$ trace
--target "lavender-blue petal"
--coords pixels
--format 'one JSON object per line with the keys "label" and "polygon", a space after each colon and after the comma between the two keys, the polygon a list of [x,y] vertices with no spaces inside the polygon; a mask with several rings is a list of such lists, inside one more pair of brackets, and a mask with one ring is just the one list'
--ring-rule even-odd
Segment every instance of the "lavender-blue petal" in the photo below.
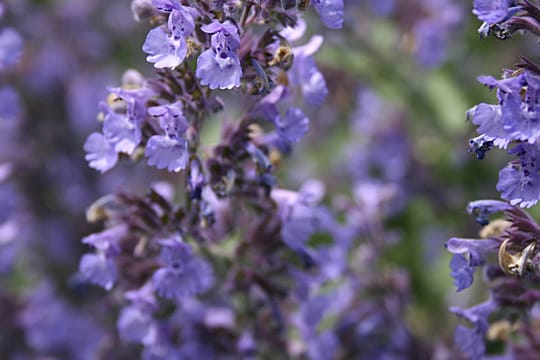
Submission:
{"label": "lavender-blue petal", "polygon": [[507,17],[509,8],[509,0],[473,0],[473,14],[477,16],[479,20],[486,22],[489,24],[494,24],[499,22],[503,20]]}
{"label": "lavender-blue petal", "polygon": [[299,108],[289,108],[283,118],[279,118],[276,125],[277,129],[278,135],[286,140],[291,143],[296,143],[300,141],[305,135],[309,129],[309,120]]}
{"label": "lavender-blue petal", "polygon": [[317,106],[324,102],[328,94],[326,82],[322,74],[316,66],[314,58],[310,56],[304,57],[295,58],[295,69],[298,65],[298,74],[304,100],[308,104]]}
{"label": "lavender-blue petal", "polygon": [[[227,53],[216,53],[212,48],[205,51],[198,57],[197,62],[196,76],[200,79],[202,85],[208,85],[210,89],[214,89],[218,88],[223,89],[231,89],[240,86],[240,80],[242,76],[242,70],[239,59],[236,54],[231,52]],[[219,63],[217,59],[220,59]]]}
{"label": "lavender-blue petal", "polygon": [[191,296],[203,292],[212,286],[213,282],[213,274],[209,265],[201,259],[194,259],[186,264],[180,269],[169,267],[165,267],[157,270],[152,277],[152,281],[157,292],[161,296],[171,299],[178,299]]}
{"label": "lavender-blue petal", "polygon": [[116,113],[111,110],[110,109],[104,119],[103,126],[103,133],[110,143],[114,145],[115,151],[119,153],[122,152],[131,155],[141,140],[141,129],[126,115]]}
{"label": "lavender-blue petal", "polygon": [[171,172],[178,172],[184,169],[187,164],[189,155],[188,152],[187,141],[182,138],[175,139],[160,135],[153,135],[148,141],[146,146],[145,155],[148,159],[148,164],[154,166],[159,169],[166,169]]}
{"label": "lavender-blue petal", "polygon": [[175,9],[179,9],[181,5],[180,6],[179,0],[152,0],[152,5],[157,9],[161,11],[168,12],[170,12]]}
{"label": "lavender-blue petal", "polygon": [[474,268],[470,266],[470,262],[461,254],[454,254],[450,262],[451,274],[454,280],[454,284],[456,287],[456,291],[458,292],[468,288],[472,285],[473,282]]}
{"label": "lavender-blue petal", "polygon": [[473,360],[478,360],[482,359],[485,352],[485,348],[484,337],[483,333],[479,332],[475,328],[470,328],[460,325],[459,324],[456,328],[454,337],[456,344],[461,351],[466,355],[468,359]]}
{"label": "lavender-blue petal", "polygon": [[451,238],[445,245],[446,249],[453,254],[462,254],[469,253],[470,258],[469,260],[471,266],[478,266],[482,265],[487,255],[491,252],[496,252],[500,244],[500,241],[493,239],[475,239],[455,238]]}
{"label": "lavender-blue petal", "polygon": [[79,270],[83,277],[92,283],[103,287],[105,290],[111,290],[117,278],[117,270],[113,259],[105,257],[105,254],[84,254],[80,261]]}
{"label": "lavender-blue petal", "polygon": [[126,225],[122,224],[107,229],[103,231],[89,235],[85,237],[80,241],[85,244],[90,245],[103,252],[109,255],[116,255],[119,251],[119,243],[122,237],[128,233],[128,229]]}
{"label": "lavender-blue petal", "polygon": [[150,312],[135,306],[128,306],[121,310],[117,323],[117,328],[122,339],[126,341],[140,343],[148,346],[156,343],[158,333],[157,325]]}
{"label": "lavender-blue petal", "polygon": [[174,37],[184,37],[188,36],[192,34],[195,28],[195,23],[192,14],[194,12],[189,10],[193,8],[182,6],[178,9],[173,10],[169,16],[168,23],[168,27]]}
{"label": "lavender-blue petal", "polygon": [[162,28],[158,27],[151,30],[148,34],[142,48],[148,55],[146,59],[148,62],[153,63],[155,68],[169,68],[173,69],[181,64],[185,58],[187,53],[187,47],[185,39],[182,37],[175,39],[166,34]]}
{"label": "lavender-blue petal", "polygon": [[501,117],[501,109],[500,105],[491,105],[482,103],[471,109],[472,117],[472,123],[478,126],[477,131],[479,134],[483,134],[493,139],[495,145],[502,148],[506,148],[508,144],[512,139],[508,134],[504,127]]}
{"label": "lavender-blue petal", "polygon": [[322,21],[327,28],[336,29],[343,27],[344,4],[344,0],[314,0],[312,3],[318,11]]}
{"label": "lavender-blue petal", "polygon": [[89,166],[103,173],[115,166],[118,160],[118,155],[115,150],[113,145],[108,141],[104,135],[95,132],[90,134],[85,142],[83,147],[86,153],[85,158],[89,163]]}

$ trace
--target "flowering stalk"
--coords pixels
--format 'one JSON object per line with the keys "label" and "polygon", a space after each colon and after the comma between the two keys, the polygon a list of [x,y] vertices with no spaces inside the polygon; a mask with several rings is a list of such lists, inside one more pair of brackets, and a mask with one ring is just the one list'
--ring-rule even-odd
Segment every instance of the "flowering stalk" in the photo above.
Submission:
{"label": "flowering stalk", "polygon": [[[533,206],[540,200],[540,168],[537,162],[538,152],[538,97],[540,74],[538,66],[525,57],[515,70],[504,70],[500,80],[490,76],[479,76],[478,81],[491,89],[497,89],[498,104],[479,104],[468,111],[467,116],[477,128],[479,135],[469,141],[470,151],[475,153],[478,159],[484,159],[486,152],[496,147],[505,149],[512,145],[508,153],[517,157],[500,171],[497,186],[502,198],[508,201],[482,200],[469,203],[468,210],[484,228],[480,233],[481,239],[452,238],[445,245],[453,255],[450,265],[457,292],[472,286],[475,267],[483,267],[490,286],[490,298],[486,302],[466,310],[455,307],[449,309],[468,322],[473,327],[458,326],[455,333],[456,343],[467,357],[473,359],[482,359],[486,351],[485,338],[505,343],[505,354],[511,358],[520,358],[526,353],[528,358],[537,357],[533,326],[539,320],[533,306],[540,300],[540,294],[534,285],[538,282],[538,225],[526,212],[514,206],[525,208]],[[483,23],[479,29],[480,37],[493,36],[503,40],[509,38],[517,32],[528,32],[539,36],[540,7],[534,1],[492,1],[474,0],[473,12]],[[504,211],[505,219],[490,220],[490,215]]]}
{"label": "flowering stalk", "polygon": [[[79,273],[86,279],[124,298],[117,322],[120,338],[125,342],[142,344],[144,357],[214,357],[218,355],[243,356],[255,351],[270,354],[287,346],[285,311],[294,282],[289,273],[295,268],[320,265],[315,250],[308,242],[312,234],[331,228],[331,219],[317,207],[323,194],[319,185],[307,186],[299,191],[278,189],[274,174],[278,158],[290,152],[309,130],[309,121],[301,107],[321,104],[327,93],[325,82],[312,56],[322,44],[322,37],[315,36],[305,45],[295,46],[305,27],[300,6],[282,6],[277,2],[182,2],[175,0],[133,1],[133,8],[139,18],[149,18],[155,27],[149,31],[142,48],[158,73],[158,79],[145,79],[135,71],[126,72],[121,88],[111,88],[108,100],[102,104],[103,131],[91,134],[84,145],[90,167],[103,172],[111,170],[123,156],[136,161],[145,159],[148,165],[179,174],[181,187],[162,184],[143,197],[124,193],[107,195],[96,202],[87,210],[88,221],[104,221],[106,229],[82,239],[96,251],[82,256]],[[218,90],[230,91],[249,104],[245,113],[236,123],[224,124],[219,144],[204,154],[200,135],[208,116],[229,108]],[[331,28],[340,28],[343,14],[343,1],[314,1],[311,6],[319,13],[324,24]]]}

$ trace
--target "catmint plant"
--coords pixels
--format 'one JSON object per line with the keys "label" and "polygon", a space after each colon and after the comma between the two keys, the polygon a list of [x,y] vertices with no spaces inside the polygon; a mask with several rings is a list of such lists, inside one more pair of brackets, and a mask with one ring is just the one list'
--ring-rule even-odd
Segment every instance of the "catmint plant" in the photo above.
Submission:
{"label": "catmint plant", "polygon": [[[302,17],[311,7],[277,2],[225,1],[205,2],[169,0],[147,2],[134,1],[132,8],[137,19],[149,18],[153,26],[142,45],[147,60],[156,70],[157,78],[146,78],[135,72],[118,88],[110,88],[107,100],[101,103],[102,131],[90,134],[84,145],[89,166],[105,173],[122,161],[139,161],[172,174],[170,185],[153,188],[144,196],[124,192],[103,196],[87,210],[88,221],[102,222],[106,228],[81,240],[94,250],[80,258],[80,277],[112,293],[118,310],[117,329],[122,343],[142,346],[142,358],[208,358],[283,353],[290,346],[287,335],[289,306],[299,307],[302,299],[292,297],[297,280],[292,274],[325,265],[325,256],[308,242],[312,235],[338,227],[331,214],[319,204],[324,193],[319,183],[307,184],[298,191],[280,189],[275,174],[276,164],[272,157],[288,155],[309,130],[310,121],[302,108],[322,103],[328,92],[325,81],[312,56],[322,44],[322,36],[315,35],[306,45],[296,46],[307,26]],[[201,141],[201,133],[210,120],[218,121],[213,114],[228,111],[227,91],[249,104],[237,122],[224,124],[218,144],[209,150]],[[343,1],[315,1],[310,4],[329,28],[342,27]]]}
{"label": "catmint plant", "polygon": [[[535,358],[533,324],[537,321],[536,306],[540,296],[535,286],[537,279],[537,236],[538,226],[533,218],[522,209],[534,206],[540,200],[538,167],[536,161],[538,149],[537,96],[539,75],[538,66],[526,57],[513,70],[505,69],[500,80],[490,76],[479,76],[478,81],[490,89],[496,89],[498,104],[481,103],[468,111],[467,116],[477,128],[479,135],[469,141],[470,151],[475,153],[478,159],[483,159],[488,151],[495,147],[505,149],[516,158],[500,170],[497,186],[503,200],[480,200],[469,203],[467,210],[483,228],[478,239],[451,238],[446,244],[447,250],[454,254],[450,263],[451,273],[458,292],[468,288],[473,284],[475,268],[483,267],[486,280],[490,283],[489,298],[485,302],[467,309],[455,307],[449,309],[467,322],[469,326],[459,325],[455,332],[455,342],[469,359],[482,359],[486,353],[486,339],[492,342],[500,341],[504,344],[505,358]],[[478,31],[481,37],[492,36],[503,40],[511,37],[518,32],[530,32],[537,36],[540,11],[537,3],[532,1],[479,1],[473,2],[473,12],[483,23]],[[492,215],[503,212],[504,217],[494,219]]]}

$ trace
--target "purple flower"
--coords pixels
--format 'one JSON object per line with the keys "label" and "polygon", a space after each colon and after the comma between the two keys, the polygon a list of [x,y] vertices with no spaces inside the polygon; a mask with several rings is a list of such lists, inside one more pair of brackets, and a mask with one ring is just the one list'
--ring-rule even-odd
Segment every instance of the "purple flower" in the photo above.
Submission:
{"label": "purple flower", "polygon": [[15,65],[21,57],[23,48],[23,40],[21,36],[14,30],[10,28],[5,28],[0,31],[0,72],[11,66]]}
{"label": "purple flower", "polygon": [[174,236],[170,238],[160,241],[162,248],[160,257],[165,266],[157,270],[152,277],[153,284],[158,294],[169,299],[178,299],[194,295],[202,292],[206,290],[212,285],[213,279],[212,271],[209,265],[202,260],[195,257],[192,253],[191,247],[183,242],[179,236]]}
{"label": "purple flower", "polygon": [[[19,123],[21,115],[21,102],[20,98],[18,94],[12,87],[8,86],[2,86],[0,89],[0,129],[2,133],[3,138],[7,132],[11,132]],[[3,141],[7,141],[9,139],[3,139]]]}
{"label": "purple flower", "polygon": [[479,20],[486,22],[489,24],[494,24],[500,22],[504,20],[508,17],[509,11],[509,0],[474,0],[473,5],[473,14],[477,16]]}
{"label": "purple flower", "polygon": [[98,233],[92,234],[82,239],[83,243],[93,246],[98,251],[94,254],[86,254],[81,258],[79,266],[79,271],[83,277],[88,281],[103,287],[107,290],[111,290],[117,278],[117,271],[114,259],[120,252],[119,243],[122,237],[126,235],[128,231],[126,225],[118,225]]}
{"label": "purple flower", "polygon": [[156,342],[158,334],[158,330],[156,322],[149,311],[135,306],[128,306],[123,308],[119,315],[117,326],[120,336],[126,341],[140,343],[146,345],[151,345]]}
{"label": "purple flower", "polygon": [[50,284],[42,283],[33,290],[24,309],[20,315],[20,322],[25,332],[25,339],[29,346],[41,354],[63,354],[66,358],[78,360],[93,359],[98,357],[99,348],[104,340],[103,329],[99,328],[92,317],[81,309],[72,307],[55,294]]}
{"label": "purple flower", "polygon": [[530,207],[537,203],[540,198],[540,164],[535,161],[540,155],[540,150],[539,145],[532,145],[525,143],[521,143],[509,151],[510,154],[517,154],[519,159],[511,163],[499,172],[499,180],[497,184],[497,190],[501,192],[501,198],[509,201],[511,205],[518,205],[522,207]]}
{"label": "purple flower", "polygon": [[469,359],[474,360],[478,360],[482,359],[485,352],[484,334],[478,331],[474,328],[471,328],[460,325],[458,325],[455,330],[454,338],[457,346],[467,357]]}
{"label": "purple flower", "polygon": [[159,169],[166,169],[172,172],[178,172],[185,168],[189,160],[188,145],[187,141],[183,136],[188,127],[188,123],[182,112],[182,102],[177,102],[173,104],[148,108],[148,112],[152,115],[159,118],[161,128],[165,133],[165,135],[153,135],[148,141],[146,145],[145,155],[148,159],[148,164],[156,167]]}
{"label": "purple flower", "polygon": [[94,254],[86,254],[80,259],[79,270],[84,279],[94,284],[101,286],[106,290],[111,290],[117,278],[117,270],[113,259],[108,257],[103,253],[98,253]]}
{"label": "purple flower", "polygon": [[240,86],[240,80],[242,76],[242,70],[239,59],[236,52],[240,45],[240,41],[236,26],[227,21],[222,24],[215,20],[212,24],[201,26],[201,31],[211,34],[211,43],[212,47],[201,54],[197,60],[196,76],[200,79],[202,85],[207,85],[212,89],[229,89]]}
{"label": "purple flower", "polygon": [[[464,290],[472,285],[474,273],[474,267],[483,265],[489,253],[496,252],[500,244],[500,240],[490,239],[474,239],[452,238],[445,244],[446,249],[454,255],[450,263],[451,275],[454,280],[454,284],[458,291]],[[463,254],[468,254],[468,261],[464,256]]]}
{"label": "purple flower", "polygon": [[161,135],[153,135],[148,141],[146,146],[145,155],[148,159],[148,164],[154,166],[159,169],[166,169],[171,172],[178,172],[184,169],[188,161],[188,150],[187,141],[182,138],[176,139]]}
{"label": "purple flower", "polygon": [[471,359],[476,360],[482,359],[485,351],[484,336],[489,326],[487,317],[498,307],[492,300],[490,300],[468,309],[463,309],[455,307],[451,307],[450,310],[460,317],[471,323],[474,327],[470,328],[459,325],[456,329],[455,334],[455,340],[461,351]]}
{"label": "purple flower", "polygon": [[197,11],[190,7],[179,5],[175,9],[171,11],[168,21],[168,27],[172,34],[176,38],[184,38],[192,34],[195,28],[194,17],[198,15]]}
{"label": "purple flower", "polygon": [[92,246],[98,250],[103,252],[110,256],[116,255],[120,252],[119,243],[122,237],[128,234],[128,228],[124,225],[118,225],[100,232],[92,234],[87,236],[82,239],[82,243],[87,244]]}
{"label": "purple flower", "polygon": [[337,29],[343,27],[344,1],[342,0],[314,0],[312,3],[319,13],[321,19],[325,26],[332,29]]}
{"label": "purple flower", "polygon": [[485,136],[485,140],[491,140],[495,146],[502,148],[506,148],[509,143],[512,139],[508,134],[502,122],[500,105],[492,105],[481,103],[468,111],[468,115],[472,118],[472,123],[478,126],[477,132]]}
{"label": "purple flower", "polygon": [[136,147],[141,142],[141,131],[138,125],[125,114],[118,114],[109,108],[103,122],[103,133],[118,154],[121,152],[130,155],[133,153]]}
{"label": "purple flower", "polygon": [[300,141],[305,135],[309,129],[309,120],[300,109],[296,108],[289,108],[286,113],[284,117],[280,117],[275,120],[276,130],[279,137],[280,138],[288,143],[296,143]]}
{"label": "purple flower", "polygon": [[456,291],[461,291],[471,286],[473,282],[474,268],[470,266],[470,262],[461,254],[454,254],[450,263],[451,275],[454,280],[454,284],[456,287]]}
{"label": "purple flower", "polygon": [[476,221],[482,225],[487,225],[489,222],[488,218],[491,214],[508,210],[513,207],[507,203],[503,201],[495,200],[477,200],[470,202],[467,206],[467,212],[475,217],[475,221]]}
{"label": "purple flower", "polygon": [[463,254],[468,253],[470,266],[479,266],[483,265],[489,253],[496,252],[500,244],[500,240],[490,239],[475,239],[455,238],[451,238],[445,245],[446,249],[453,254]]}
{"label": "purple flower", "polygon": [[302,193],[279,189],[273,189],[271,195],[272,199],[279,205],[279,213],[281,220],[281,235],[285,244],[295,251],[304,251],[309,238],[320,228],[320,219],[321,213],[314,202],[309,201]]}
{"label": "purple flower", "polygon": [[90,134],[84,144],[84,149],[86,153],[85,158],[89,163],[89,166],[103,173],[115,166],[118,160],[118,155],[113,145],[107,139],[104,135],[95,132]]}
{"label": "purple flower", "polygon": [[182,37],[176,38],[167,34],[161,27],[150,30],[144,43],[142,48],[148,55],[146,59],[148,62],[153,63],[155,68],[169,68],[174,69],[182,63],[187,54],[187,49],[186,40]]}

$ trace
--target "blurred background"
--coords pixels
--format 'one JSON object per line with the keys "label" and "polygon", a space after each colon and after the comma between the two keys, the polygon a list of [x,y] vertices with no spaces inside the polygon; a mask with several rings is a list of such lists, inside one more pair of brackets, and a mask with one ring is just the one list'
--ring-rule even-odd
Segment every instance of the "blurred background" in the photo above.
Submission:
{"label": "blurred background", "polygon": [[[476,136],[475,127],[466,120],[466,110],[481,102],[495,103],[495,94],[475,81],[478,75],[500,76],[502,69],[512,67],[523,56],[538,58],[538,44],[530,34],[503,41],[494,38],[480,39],[477,30],[481,23],[471,15],[472,2],[459,0],[346,0],[344,30],[323,29],[315,12],[307,12],[308,34],[322,34],[326,40],[315,58],[330,91],[322,106],[307,110],[312,126],[306,138],[282,161],[277,176],[280,187],[298,189],[307,179],[320,178],[327,188],[323,202],[359,222],[366,222],[367,231],[359,243],[385,243],[369,273],[376,278],[399,272],[409,288],[402,317],[413,337],[425,345],[430,358],[444,358],[445,349],[451,349],[456,318],[447,310],[449,306],[468,306],[483,301],[486,294],[479,276],[472,287],[457,294],[448,270],[450,257],[443,245],[451,236],[476,237],[480,228],[464,209],[470,200],[500,197],[495,188],[499,170],[511,158],[502,151],[491,151],[482,161],[468,151],[468,139]],[[23,38],[23,53],[13,66],[0,70],[0,179],[0,324],[0,354],[6,349],[33,347],[34,354],[48,354],[52,345],[21,324],[14,314],[33,305],[31,294],[46,283],[76,316],[90,316],[81,309],[103,297],[104,291],[95,288],[84,296],[77,296],[77,270],[81,255],[89,250],[79,240],[100,229],[86,222],[85,210],[97,197],[122,190],[143,195],[155,181],[172,178],[143,164],[124,160],[104,176],[87,167],[82,146],[88,134],[99,129],[98,102],[106,100],[108,87],[119,86],[124,71],[132,67],[151,78],[154,68],[146,62],[141,47],[150,25],[133,19],[130,0],[6,0],[0,9],[0,32],[10,27]],[[206,125],[202,143],[209,147],[216,143],[223,120],[234,121],[241,108],[221,113]],[[349,202],[361,203],[367,210],[362,214],[346,213]],[[533,217],[540,219],[540,209],[531,209]],[[360,255],[350,261],[363,262]]]}

